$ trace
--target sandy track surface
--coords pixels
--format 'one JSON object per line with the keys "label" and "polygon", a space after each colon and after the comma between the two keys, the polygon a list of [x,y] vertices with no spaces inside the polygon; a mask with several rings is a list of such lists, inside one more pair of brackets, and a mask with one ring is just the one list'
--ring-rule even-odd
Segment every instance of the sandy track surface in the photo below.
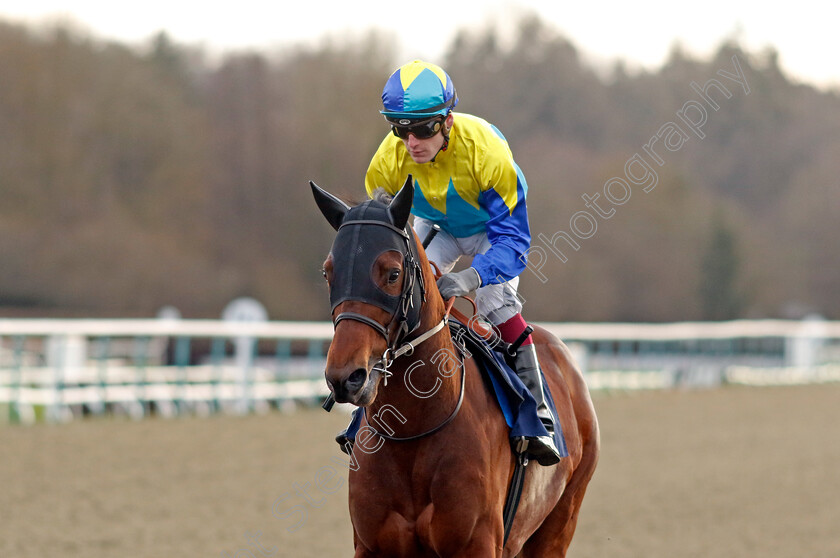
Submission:
{"label": "sandy track surface", "polygon": [[[0,428],[0,557],[224,557],[277,556],[312,557],[353,556],[346,493],[346,459],[331,439],[346,423],[347,415],[311,409],[288,415],[276,413],[264,416],[195,418],[133,422],[120,419],[95,419],[60,425]],[[602,431],[602,458],[584,503],[570,557],[685,558],[699,557],[828,558],[840,555],[840,385],[823,386],[595,395]]]}

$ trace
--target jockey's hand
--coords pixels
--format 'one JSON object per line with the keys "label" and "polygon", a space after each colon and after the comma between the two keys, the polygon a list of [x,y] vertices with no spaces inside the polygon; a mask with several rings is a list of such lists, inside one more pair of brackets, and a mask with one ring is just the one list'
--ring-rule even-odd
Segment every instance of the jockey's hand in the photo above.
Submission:
{"label": "jockey's hand", "polygon": [[438,288],[444,300],[447,300],[452,297],[462,296],[478,288],[481,284],[480,276],[475,268],[470,267],[462,271],[444,274],[437,281]]}

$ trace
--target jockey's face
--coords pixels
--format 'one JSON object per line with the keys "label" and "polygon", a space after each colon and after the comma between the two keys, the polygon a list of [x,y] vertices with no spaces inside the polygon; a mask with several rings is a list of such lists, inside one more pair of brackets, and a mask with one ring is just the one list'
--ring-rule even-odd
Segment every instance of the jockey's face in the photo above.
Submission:
{"label": "jockey's face", "polygon": [[443,131],[447,133],[451,128],[454,121],[454,116],[449,114],[444,123],[444,128],[439,132],[433,136],[425,139],[419,139],[413,134],[408,134],[407,138],[402,140],[409,154],[414,162],[420,164],[430,162],[436,156],[443,146],[445,139]]}

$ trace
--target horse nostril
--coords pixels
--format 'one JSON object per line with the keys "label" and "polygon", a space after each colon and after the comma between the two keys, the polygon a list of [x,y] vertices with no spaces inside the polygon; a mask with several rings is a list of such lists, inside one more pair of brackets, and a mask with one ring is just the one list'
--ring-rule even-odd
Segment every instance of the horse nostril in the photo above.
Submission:
{"label": "horse nostril", "polygon": [[340,392],[341,388],[341,382],[339,381],[333,380],[328,378],[327,381],[333,392],[335,396],[338,396],[342,394]]}
{"label": "horse nostril", "polygon": [[367,379],[367,371],[363,368],[358,368],[345,380],[345,388],[348,393],[354,393],[363,387]]}

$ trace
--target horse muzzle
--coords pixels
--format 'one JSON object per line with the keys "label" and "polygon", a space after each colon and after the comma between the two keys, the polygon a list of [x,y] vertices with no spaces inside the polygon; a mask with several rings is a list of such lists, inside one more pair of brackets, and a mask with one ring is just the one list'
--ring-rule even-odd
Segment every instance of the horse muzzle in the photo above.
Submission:
{"label": "horse muzzle", "polygon": [[337,371],[328,369],[325,375],[328,386],[338,403],[349,403],[361,407],[369,405],[375,399],[380,373],[379,368],[371,367],[358,367],[350,371]]}

